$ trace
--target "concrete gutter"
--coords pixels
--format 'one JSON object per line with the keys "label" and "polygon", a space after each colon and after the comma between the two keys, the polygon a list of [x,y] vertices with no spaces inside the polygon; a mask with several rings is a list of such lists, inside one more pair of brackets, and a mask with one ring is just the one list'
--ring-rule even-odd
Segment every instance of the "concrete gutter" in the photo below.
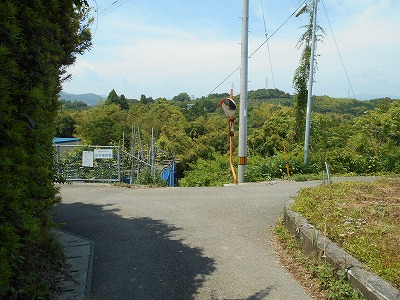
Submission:
{"label": "concrete gutter", "polygon": [[294,201],[292,200],[285,204],[284,211],[284,219],[286,227],[301,245],[303,252],[308,255],[316,257],[320,261],[325,260],[333,266],[338,269],[345,271],[347,275],[348,281],[352,287],[360,292],[367,300],[400,300],[400,292],[388,282],[366,268],[356,259],[326,237],[298,213],[289,209]]}
{"label": "concrete gutter", "polygon": [[90,299],[90,293],[92,272],[94,253],[94,242],[79,236],[56,228],[54,231],[58,239],[63,246],[67,263],[70,267],[71,280],[67,280],[63,282],[64,290],[60,296],[60,300],[79,300]]}

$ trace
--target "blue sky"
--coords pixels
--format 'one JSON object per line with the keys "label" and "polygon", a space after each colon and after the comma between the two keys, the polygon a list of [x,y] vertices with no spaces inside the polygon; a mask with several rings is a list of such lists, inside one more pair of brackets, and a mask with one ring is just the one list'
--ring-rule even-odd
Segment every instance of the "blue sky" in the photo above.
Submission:
{"label": "blue sky", "polygon": [[[111,6],[117,0],[89,0],[95,21],[91,28],[94,34],[92,50],[77,58],[76,64],[67,69],[73,76],[71,81],[63,84],[63,91],[74,94],[91,93],[106,95],[114,88],[119,95],[123,94],[128,98],[140,98],[141,93],[154,98],[163,97],[170,98],[182,92],[198,97],[207,95],[241,64],[241,28],[242,0],[203,0],[199,1],[169,0],[119,0]],[[319,0],[318,22],[327,32],[324,42],[317,45],[318,65],[313,90],[313,94],[343,97],[364,94],[375,96],[400,96],[400,0]],[[304,30],[299,28],[309,22],[309,15],[303,14],[299,18],[291,17],[249,61],[249,90],[264,88],[277,88],[293,94],[292,82],[294,71],[298,67],[301,51],[296,48],[297,41]],[[304,2],[300,0],[250,0],[249,53],[253,53],[265,40],[264,16],[268,35],[273,33]],[[233,85],[235,94],[239,94],[240,72],[238,71],[213,92],[228,92]],[[351,85],[348,80],[334,38],[335,36]],[[114,8],[103,16],[106,8]]]}

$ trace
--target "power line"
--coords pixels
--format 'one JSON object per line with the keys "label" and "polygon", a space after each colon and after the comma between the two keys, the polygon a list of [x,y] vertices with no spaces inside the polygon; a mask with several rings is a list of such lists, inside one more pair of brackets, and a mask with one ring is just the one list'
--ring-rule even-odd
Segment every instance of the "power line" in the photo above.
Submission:
{"label": "power line", "polygon": [[241,66],[240,65],[231,73],[219,84],[207,95],[210,95],[211,94],[216,90],[223,84],[234,74],[238,71],[236,70],[239,70]]}
{"label": "power line", "polygon": [[339,56],[341,60],[342,65],[344,69],[348,82],[353,95],[354,99],[356,99],[355,95],[350,79],[344,63],[341,53],[339,49],[337,41],[335,37],[331,23],[327,13],[327,11],[325,7],[324,1],[322,0],[322,2],[324,9],[332,34],[334,40]]}
{"label": "power line", "polygon": [[[248,57],[249,59],[263,47],[269,40],[271,38],[285,25],[288,21],[301,7],[300,7],[290,15],[269,37],[266,37],[266,39],[252,54]],[[209,95],[211,94],[224,83],[238,70],[241,68],[241,65],[240,65],[231,73],[219,84],[207,95]]]}
{"label": "power line", "polygon": [[270,38],[276,34],[287,22],[296,12],[296,11],[292,13],[278,28],[267,38],[266,39],[249,57],[249,58],[253,58],[251,57],[256,53],[268,42]]}
{"label": "power line", "polygon": [[98,12],[99,18],[103,13],[104,15],[107,14],[107,12],[113,9],[115,5],[115,4],[119,3],[117,2],[121,0],[116,0],[118,1],[115,1],[108,6],[102,9]]}
{"label": "power line", "polygon": [[101,18],[109,14],[115,10],[122,5],[129,1],[130,0],[119,0],[115,1],[110,5],[104,9],[99,13],[99,18]]}
{"label": "power line", "polygon": [[96,0],[92,0],[95,2],[96,7],[95,12],[95,16],[93,17],[96,22],[96,23],[93,35],[92,36],[94,37],[96,35],[98,27],[99,22],[99,18],[100,19],[109,14],[121,6],[129,1],[130,0],[117,0],[115,1],[111,4],[103,9],[99,9],[99,8],[98,4]]}
{"label": "power line", "polygon": [[95,9],[96,15],[95,20],[96,18],[96,24],[94,32],[92,36],[95,36],[97,32],[98,26],[98,22],[99,24],[98,20],[99,12],[98,12],[99,10],[98,5],[96,0],[94,0],[96,7],[96,11]]}
{"label": "power line", "polygon": [[116,0],[110,5],[99,12],[98,13],[98,19],[100,19],[109,14],[121,6],[131,0]]}

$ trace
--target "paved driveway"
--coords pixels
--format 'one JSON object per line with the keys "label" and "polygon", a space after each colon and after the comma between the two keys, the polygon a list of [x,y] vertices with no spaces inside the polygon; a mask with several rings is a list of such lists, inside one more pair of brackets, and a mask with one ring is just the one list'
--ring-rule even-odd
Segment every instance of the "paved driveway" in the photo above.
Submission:
{"label": "paved driveway", "polygon": [[63,185],[61,191],[63,203],[56,206],[57,221],[64,222],[66,230],[94,241],[95,245],[91,297],[95,299],[261,299],[310,299],[299,284],[284,270],[276,260],[271,242],[271,228],[282,212],[284,203],[301,188],[318,184],[314,182],[274,182],[210,188],[182,188],[136,189],[121,188],[102,184],[81,184]]}

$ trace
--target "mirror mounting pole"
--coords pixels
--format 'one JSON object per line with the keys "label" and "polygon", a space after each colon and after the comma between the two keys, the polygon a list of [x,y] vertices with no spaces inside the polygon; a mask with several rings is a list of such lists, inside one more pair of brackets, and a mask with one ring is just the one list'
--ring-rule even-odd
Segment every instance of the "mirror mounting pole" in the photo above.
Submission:
{"label": "mirror mounting pole", "polygon": [[234,119],[233,117],[235,113],[236,109],[236,104],[233,99],[233,89],[231,89],[230,94],[230,98],[224,98],[220,103],[220,105],[224,112],[229,118],[229,127],[230,149],[230,165],[234,180],[234,184],[238,184],[237,176],[235,170],[233,163],[233,147],[234,125]]}

